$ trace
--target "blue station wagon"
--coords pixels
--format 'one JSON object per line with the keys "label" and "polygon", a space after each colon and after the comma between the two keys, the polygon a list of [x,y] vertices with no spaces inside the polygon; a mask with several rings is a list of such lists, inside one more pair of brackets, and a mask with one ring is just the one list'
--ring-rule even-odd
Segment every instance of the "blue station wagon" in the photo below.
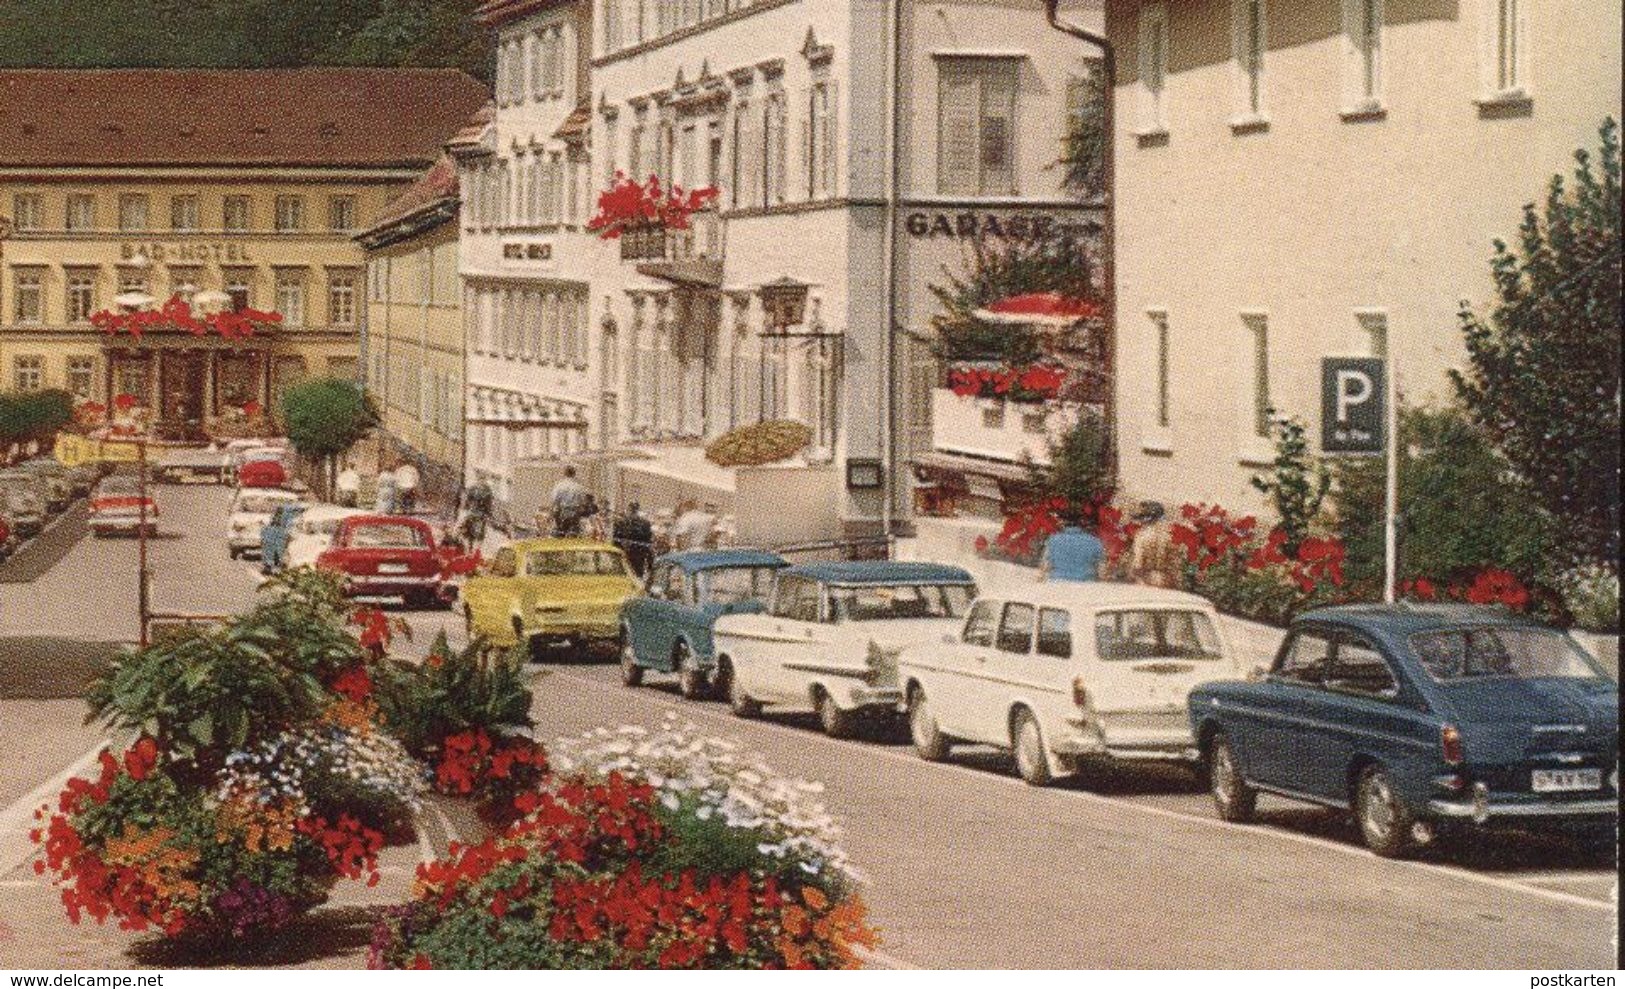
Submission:
{"label": "blue station wagon", "polygon": [[1432,840],[1441,829],[1540,822],[1618,819],[1618,687],[1567,634],[1488,606],[1346,606],[1309,611],[1295,620],[1268,674],[1252,682],[1212,682],[1190,693],[1188,710],[1221,818],[1248,821],[1260,791],[1353,811],[1366,844],[1380,856],[1400,856]]}
{"label": "blue station wagon", "polygon": [[709,692],[715,664],[712,633],[715,620],[722,615],[761,611],[772,587],[774,574],[789,563],[774,553],[753,549],[691,550],[664,555],[653,562],[644,594],[627,600],[622,612],[622,677],[627,686],[638,686],[647,670],[677,674],[682,696],[695,699]]}

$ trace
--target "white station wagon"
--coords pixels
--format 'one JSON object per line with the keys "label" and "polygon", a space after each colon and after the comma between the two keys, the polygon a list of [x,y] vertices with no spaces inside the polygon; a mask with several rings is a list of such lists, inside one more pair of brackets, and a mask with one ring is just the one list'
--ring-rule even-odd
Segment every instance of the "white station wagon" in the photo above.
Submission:
{"label": "white station wagon", "polygon": [[862,714],[893,716],[900,698],[896,674],[896,656],[907,644],[938,639],[959,626],[977,590],[971,574],[958,567],[927,563],[878,561],[807,563],[779,570],[766,613],[725,615],[716,620],[713,635],[717,660],[716,685],[738,715],[752,718],[767,704],[817,713],[825,732],[835,738],[852,734]]}
{"label": "white station wagon", "polygon": [[924,759],[946,760],[954,742],[983,743],[1014,751],[1020,776],[1036,786],[1079,771],[1081,762],[1092,757],[1196,762],[1197,756],[1186,711],[1186,695],[1197,683],[1242,676],[1238,655],[1224,642],[1212,603],[1192,594],[1143,586],[1097,582],[1055,582],[977,599],[958,634],[907,648],[898,657],[898,675],[914,747]]}

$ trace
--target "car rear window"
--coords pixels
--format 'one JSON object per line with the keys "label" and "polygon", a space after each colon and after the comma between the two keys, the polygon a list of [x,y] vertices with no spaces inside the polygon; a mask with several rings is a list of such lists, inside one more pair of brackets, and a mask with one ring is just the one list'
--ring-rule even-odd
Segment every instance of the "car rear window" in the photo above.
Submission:
{"label": "car rear window", "polygon": [[1436,682],[1487,677],[1506,677],[1524,679],[1549,678],[1594,678],[1602,675],[1576,643],[1567,635],[1556,630],[1535,628],[1494,627],[1422,633],[1411,636],[1410,645],[1426,671]]}
{"label": "car rear window", "polygon": [[730,567],[704,571],[701,576],[704,598],[708,603],[729,604],[745,601],[765,599],[771,588],[776,567]]}
{"label": "car rear window", "polygon": [[1212,660],[1221,658],[1219,640],[1209,616],[1199,611],[1138,609],[1100,613],[1096,618],[1097,653],[1102,660],[1135,660],[1161,658]]}
{"label": "car rear window", "polygon": [[942,585],[903,585],[832,588],[829,592],[833,615],[836,621],[858,621],[904,619],[959,618],[964,616],[975,590],[967,585],[946,584]]}
{"label": "car rear window", "polygon": [[288,499],[262,495],[242,495],[232,510],[236,512],[262,514],[271,514],[280,505],[284,504]]}
{"label": "car rear window", "polygon": [[353,548],[425,548],[428,543],[422,531],[416,527],[402,524],[376,524],[355,527],[351,532],[348,539],[348,545]]}
{"label": "car rear window", "polygon": [[603,576],[624,575],[626,571],[621,555],[607,551],[572,550],[538,552],[529,554],[526,560],[526,574],[532,576]]}

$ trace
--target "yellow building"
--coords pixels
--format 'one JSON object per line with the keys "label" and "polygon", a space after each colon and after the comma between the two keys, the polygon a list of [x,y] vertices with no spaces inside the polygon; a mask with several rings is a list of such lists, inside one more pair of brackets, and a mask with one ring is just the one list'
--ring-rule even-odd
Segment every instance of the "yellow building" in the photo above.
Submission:
{"label": "yellow building", "polygon": [[366,298],[362,350],[367,386],[381,410],[388,454],[413,460],[420,467],[422,495],[439,502],[455,500],[463,470],[463,390],[465,378],[465,338],[458,267],[459,205],[456,167],[449,157],[444,157],[387,208],[375,224],[356,238],[366,251]]}
{"label": "yellow building", "polygon": [[[0,72],[0,391],[63,387],[82,398],[103,401],[128,393],[155,414],[162,435],[194,436],[205,419],[252,400],[273,411],[284,388],[307,376],[358,376],[358,333],[363,302],[362,248],[353,240],[437,157],[440,142],[488,98],[480,83],[455,70],[295,69],[287,70],[17,70]],[[157,304],[176,294],[215,306],[279,311],[284,323],[245,342],[174,331],[111,339],[90,325],[91,314],[120,304]]]}

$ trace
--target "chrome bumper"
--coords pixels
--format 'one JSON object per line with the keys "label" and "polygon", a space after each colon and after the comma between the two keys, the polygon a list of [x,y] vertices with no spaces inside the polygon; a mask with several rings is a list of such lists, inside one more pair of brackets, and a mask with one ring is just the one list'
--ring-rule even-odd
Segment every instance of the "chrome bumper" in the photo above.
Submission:
{"label": "chrome bumper", "polygon": [[875,687],[861,686],[852,688],[846,693],[852,707],[862,707],[883,706],[897,709],[902,702],[902,691],[895,687]]}
{"label": "chrome bumper", "polygon": [[1618,802],[1613,799],[1591,799],[1572,801],[1538,801],[1505,803],[1475,801],[1466,803],[1432,799],[1428,804],[1429,811],[1438,816],[1456,819],[1470,819],[1480,823],[1499,818],[1544,817],[1580,817],[1618,815]]}

